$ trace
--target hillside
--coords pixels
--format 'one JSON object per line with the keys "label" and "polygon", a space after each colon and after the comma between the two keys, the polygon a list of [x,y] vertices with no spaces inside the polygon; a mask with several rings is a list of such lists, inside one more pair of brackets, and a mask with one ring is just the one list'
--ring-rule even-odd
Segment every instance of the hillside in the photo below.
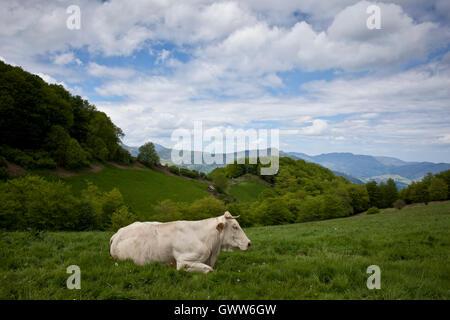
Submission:
{"label": "hillside", "polygon": [[287,153],[296,158],[319,164],[339,174],[340,173],[351,176],[364,181],[386,181],[391,178],[402,188],[411,182],[419,180],[429,173],[435,174],[450,169],[450,163],[414,162],[406,162],[396,158],[364,155],[358,155],[350,153],[331,153],[312,156],[294,152]]}
{"label": "hillside", "polygon": [[[113,232],[5,232],[0,234],[0,276],[0,299],[229,299],[449,299],[450,280],[448,274],[450,240],[448,236],[450,225],[450,201],[373,215],[281,226],[249,228],[243,229],[253,243],[249,251],[224,252],[219,255],[214,272],[206,275],[178,271],[155,264],[139,267],[128,261],[113,261],[109,254],[109,239]],[[67,290],[65,285],[67,277],[66,268],[73,264],[79,265],[82,271],[81,290]],[[367,267],[374,264],[381,268],[381,290],[367,290]]]}
{"label": "hillside", "polygon": [[75,175],[64,179],[65,182],[71,186],[73,191],[78,195],[81,191],[87,187],[87,181],[90,181],[104,191],[109,191],[114,188],[118,188],[124,198],[126,204],[131,210],[142,214],[147,218],[151,216],[153,206],[164,200],[169,199],[176,202],[185,202],[190,203],[198,199],[210,196],[207,190],[208,184],[202,182],[190,180],[182,177],[170,175],[156,170],[146,168],[132,169],[123,169],[107,164],[100,172]]}
{"label": "hillside", "polygon": [[265,190],[269,188],[268,184],[263,181],[264,180],[259,179],[255,176],[246,175],[232,180],[232,184],[230,187],[230,192],[232,196],[240,202],[249,202],[257,200],[260,193]]}
{"label": "hillside", "polygon": [[117,127],[105,113],[97,110],[95,106],[78,96],[73,96],[61,85],[48,84],[38,76],[0,61],[0,157],[28,169],[44,168],[49,169],[54,169],[58,166],[70,169],[84,168],[95,162],[115,161],[124,164],[128,164],[132,161],[130,154],[120,146],[120,140],[124,135],[121,129]]}

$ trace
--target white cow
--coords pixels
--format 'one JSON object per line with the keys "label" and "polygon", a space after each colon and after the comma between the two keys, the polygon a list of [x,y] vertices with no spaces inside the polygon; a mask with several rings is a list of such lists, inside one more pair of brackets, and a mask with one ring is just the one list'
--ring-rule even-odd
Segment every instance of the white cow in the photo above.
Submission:
{"label": "white cow", "polygon": [[221,216],[197,221],[177,221],[164,223],[156,222],[136,222],[120,229],[110,238],[110,253],[113,258],[122,260],[132,259],[137,266],[152,262],[159,262],[169,266],[175,266],[179,270],[196,271],[206,273],[212,271],[220,251],[232,251],[236,249],[246,250],[250,247],[251,243],[241,228],[235,217],[228,212]]}

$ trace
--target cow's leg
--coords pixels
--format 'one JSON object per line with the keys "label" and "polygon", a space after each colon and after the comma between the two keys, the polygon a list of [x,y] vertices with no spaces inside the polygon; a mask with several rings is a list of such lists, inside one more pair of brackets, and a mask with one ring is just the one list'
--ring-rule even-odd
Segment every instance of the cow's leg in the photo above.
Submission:
{"label": "cow's leg", "polygon": [[208,273],[209,272],[214,270],[209,266],[205,264],[199,262],[195,262],[183,261],[177,260],[177,270],[183,269],[187,271],[194,272]]}

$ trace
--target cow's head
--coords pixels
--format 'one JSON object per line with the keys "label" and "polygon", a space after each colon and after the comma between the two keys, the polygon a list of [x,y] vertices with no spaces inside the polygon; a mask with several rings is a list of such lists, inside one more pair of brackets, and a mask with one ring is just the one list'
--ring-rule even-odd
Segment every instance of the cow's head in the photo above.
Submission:
{"label": "cow's head", "polygon": [[224,251],[232,251],[236,249],[247,250],[251,246],[251,242],[245,234],[236,219],[240,216],[232,216],[228,211],[223,215],[218,218],[219,222],[217,226],[217,230],[223,234],[221,250]]}

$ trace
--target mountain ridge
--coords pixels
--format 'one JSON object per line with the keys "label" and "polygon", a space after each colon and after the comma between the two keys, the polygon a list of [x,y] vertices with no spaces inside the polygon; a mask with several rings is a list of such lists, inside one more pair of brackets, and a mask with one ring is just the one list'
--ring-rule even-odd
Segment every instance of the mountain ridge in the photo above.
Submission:
{"label": "mountain ridge", "polygon": [[[384,156],[373,156],[369,155],[355,154],[348,152],[341,152],[325,153],[314,156],[299,152],[285,152],[280,150],[278,155],[289,157],[295,159],[299,159],[318,164],[331,170],[337,175],[341,176],[354,183],[366,183],[370,181],[382,182],[391,178],[398,184],[399,188],[406,187],[410,182],[421,180],[428,173],[435,174],[450,169],[450,163],[440,163],[412,161],[405,161],[394,157]],[[163,163],[171,163],[170,160],[171,149],[163,146],[159,144],[155,144],[155,149]],[[185,167],[202,171],[206,173],[221,165],[214,164],[212,165],[185,165]],[[123,145],[125,149],[129,150],[132,155],[137,156],[137,147],[132,147]],[[249,150],[246,150],[246,155],[248,155]]]}

